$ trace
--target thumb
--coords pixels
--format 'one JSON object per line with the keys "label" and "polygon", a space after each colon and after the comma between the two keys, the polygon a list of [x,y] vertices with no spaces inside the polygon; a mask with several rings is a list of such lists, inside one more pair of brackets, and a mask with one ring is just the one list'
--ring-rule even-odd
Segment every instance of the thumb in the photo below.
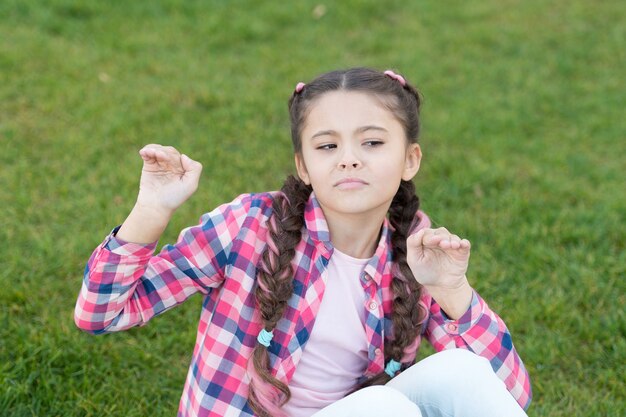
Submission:
{"label": "thumb", "polygon": [[201,163],[190,158],[186,154],[182,154],[180,159],[182,167],[186,175],[195,180],[199,179],[201,172],[203,167]]}

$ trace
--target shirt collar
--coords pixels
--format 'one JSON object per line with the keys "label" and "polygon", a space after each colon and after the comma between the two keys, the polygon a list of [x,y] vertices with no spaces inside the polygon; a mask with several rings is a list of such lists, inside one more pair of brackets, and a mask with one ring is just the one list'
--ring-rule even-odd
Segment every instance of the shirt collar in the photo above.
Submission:
{"label": "shirt collar", "polygon": [[[312,192],[306,205],[304,214],[306,227],[311,238],[315,243],[318,248],[322,249],[322,254],[325,258],[329,259],[333,251],[333,247],[330,241],[330,234],[326,220],[322,209],[316,197],[314,192]],[[390,241],[391,232],[388,219],[386,217],[383,222],[382,229],[377,247],[374,254],[365,266],[364,271],[378,285],[380,285],[385,268],[389,261],[391,260]]]}

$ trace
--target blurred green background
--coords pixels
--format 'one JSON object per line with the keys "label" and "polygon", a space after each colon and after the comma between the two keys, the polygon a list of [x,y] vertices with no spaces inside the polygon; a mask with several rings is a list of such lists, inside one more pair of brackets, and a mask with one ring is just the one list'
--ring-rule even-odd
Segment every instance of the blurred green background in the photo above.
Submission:
{"label": "blurred green background", "polygon": [[295,85],[328,70],[358,65],[397,70],[418,86],[424,96],[422,145],[425,157],[416,181],[423,207],[438,225],[443,225],[473,241],[470,282],[505,320],[530,373],[535,393],[530,416],[626,416],[625,215],[625,92],[626,9],[621,1],[396,1],[290,2],[157,0],[146,2],[29,1],[3,0],[0,4],[0,301],[0,416],[175,416],[193,346],[201,299],[197,296],[142,328],[95,338],[74,327],[73,310],[87,257],[113,227],[123,221],[135,201],[141,164],[137,151],[148,142],[171,144],[205,164],[199,191],[177,213],[160,243],[173,242],[183,227],[196,223],[201,214],[243,192],[276,190],[293,167],[286,103]]}

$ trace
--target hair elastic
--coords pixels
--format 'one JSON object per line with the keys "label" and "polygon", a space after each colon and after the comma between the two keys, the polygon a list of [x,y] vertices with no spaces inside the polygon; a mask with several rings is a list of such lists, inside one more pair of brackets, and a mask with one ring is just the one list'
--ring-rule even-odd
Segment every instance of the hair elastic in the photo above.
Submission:
{"label": "hair elastic", "polygon": [[266,347],[269,347],[271,340],[272,342],[273,336],[273,331],[268,332],[264,329],[262,329],[259,333],[257,337],[257,341],[261,344]]}
{"label": "hair elastic", "polygon": [[295,92],[298,93],[300,93],[302,91],[306,84],[302,82],[298,82],[295,88]]}
{"label": "hair elastic", "polygon": [[387,70],[383,73],[393,79],[397,80],[403,87],[406,86],[406,81],[404,77],[398,74],[391,70]]}
{"label": "hair elastic", "polygon": [[385,373],[386,373],[391,377],[393,378],[395,376],[396,372],[400,370],[401,368],[401,363],[391,359],[388,363],[385,369]]}

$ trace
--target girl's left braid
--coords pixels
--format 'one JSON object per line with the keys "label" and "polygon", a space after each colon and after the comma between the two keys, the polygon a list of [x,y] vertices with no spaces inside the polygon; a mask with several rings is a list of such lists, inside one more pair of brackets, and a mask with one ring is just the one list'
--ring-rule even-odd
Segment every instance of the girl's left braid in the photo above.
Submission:
{"label": "girl's left braid", "polygon": [[392,271],[393,277],[391,285],[394,294],[393,311],[394,338],[389,344],[389,352],[392,359],[398,362],[406,362],[413,363],[415,359],[416,347],[413,343],[419,334],[421,318],[427,312],[420,310],[419,303],[422,287],[416,280],[406,260],[407,253],[406,241],[410,233],[416,225],[416,214],[419,207],[419,200],[415,192],[415,187],[412,181],[402,181],[398,191],[394,197],[389,212],[390,223],[394,229],[392,234],[393,260],[394,267]]}
{"label": "girl's left braid", "polygon": [[[257,279],[258,285],[255,292],[265,332],[272,332],[283,315],[287,302],[292,295],[294,271],[291,263],[295,255],[295,249],[301,238],[301,231],[304,224],[304,209],[312,189],[297,178],[289,176],[281,189],[282,193],[276,196],[272,204],[273,211],[268,220],[267,246],[262,254],[258,266]],[[248,364],[248,369],[251,379],[249,394],[249,403],[254,412],[261,417],[274,417],[285,416],[280,407],[290,399],[290,392],[288,386],[272,375],[269,366],[269,357],[266,346],[259,342],[254,348],[252,357]]]}

